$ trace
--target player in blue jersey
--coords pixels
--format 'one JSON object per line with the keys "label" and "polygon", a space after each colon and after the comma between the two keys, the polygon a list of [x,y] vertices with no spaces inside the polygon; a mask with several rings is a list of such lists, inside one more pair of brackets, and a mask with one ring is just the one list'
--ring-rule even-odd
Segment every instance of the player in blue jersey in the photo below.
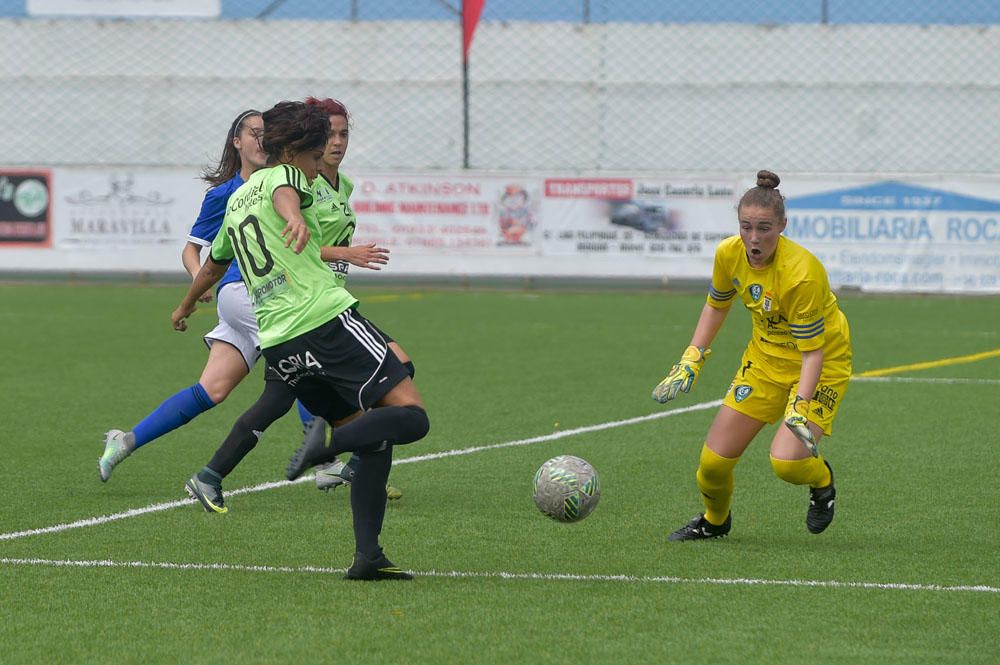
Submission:
{"label": "player in blue jersey", "polygon": [[731,531],[735,465],[765,424],[783,420],[770,443],[770,463],[775,474],[787,483],[809,486],[809,505],[805,520],[809,533],[822,533],[833,520],[836,494],[832,469],[816,448],[822,436],[830,434],[852,372],[852,355],[848,322],[832,292],[824,266],[808,250],[782,235],[787,222],[777,174],[760,170],[756,185],[743,195],[737,208],[740,234],[722,241],[716,251],[710,289],[689,345],[665,379],[653,390],[653,398],[663,404],[691,390],[734,301],[741,300],[751,315],[752,335],[736,373],[702,447],[696,478],[705,511],[669,535],[671,542],[724,537]]}
{"label": "player in blue jersey", "polygon": [[310,411],[334,424],[359,411],[356,418],[334,430],[331,441],[303,443],[287,465],[286,477],[293,481],[312,466],[333,461],[340,452],[358,453],[362,459],[351,485],[351,502],[356,546],[354,560],[347,572],[349,580],[413,579],[387,559],[379,543],[386,503],[385,483],[391,467],[393,446],[421,440],[429,431],[429,421],[418,391],[404,366],[389,348],[381,331],[356,311],[357,300],[347,292],[321,258],[318,222],[312,209],[314,197],[308,183],[316,177],[330,130],[329,118],[321,109],[298,102],[281,102],[265,113],[263,143],[270,167],[257,172],[231,197],[222,227],[213,244],[210,255],[172,316],[174,328],[182,332],[201,295],[224,275],[228,263],[237,258],[256,312],[261,350],[269,364]]}
{"label": "player in blue jersey", "polygon": [[[115,467],[138,448],[185,424],[198,415],[222,402],[249,372],[260,356],[257,338],[257,325],[237,264],[233,263],[221,280],[217,293],[219,324],[204,337],[210,353],[198,381],[168,398],[129,431],[113,429],[106,433],[104,452],[98,462],[100,479],[106,483]],[[266,164],[266,156],[260,144],[263,128],[262,113],[251,109],[239,114],[230,127],[219,163],[214,170],[205,172],[202,177],[210,186],[182,253],[182,262],[193,278],[199,270],[201,250],[212,243],[220,227],[230,195],[253,173]],[[199,295],[201,301],[211,300],[211,291]]]}
{"label": "player in blue jersey", "polygon": [[[338,171],[349,141],[349,114],[344,105],[336,100],[309,98],[305,104],[322,108],[329,116],[331,129],[318,176],[313,181],[311,188],[315,201],[313,208],[320,232],[321,258],[329,265],[339,286],[345,286],[349,265],[376,270],[388,262],[388,251],[371,243],[350,245],[357,221],[348,201],[353,188],[352,182]],[[290,409],[295,400],[294,393],[269,366],[265,371],[265,387],[257,401],[240,416],[207,465],[189,479],[185,486],[187,492],[199,501],[208,513],[226,513],[222,482],[257,444],[264,431]],[[359,463],[358,456],[353,456],[348,464],[338,461],[317,468],[316,481],[319,489],[330,489],[350,481]],[[391,349],[404,365],[412,378],[414,374],[413,364],[396,342],[380,331]],[[306,437],[326,437],[328,425],[321,417],[306,427]],[[403,495],[396,487],[386,486],[387,498],[398,499]],[[313,418],[299,402],[300,415],[304,420]],[[359,415],[355,413],[346,417],[338,426]]]}

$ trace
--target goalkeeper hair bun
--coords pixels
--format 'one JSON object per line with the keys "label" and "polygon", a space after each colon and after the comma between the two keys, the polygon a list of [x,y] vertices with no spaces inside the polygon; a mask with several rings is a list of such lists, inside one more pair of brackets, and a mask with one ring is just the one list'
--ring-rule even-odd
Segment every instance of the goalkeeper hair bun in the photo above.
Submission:
{"label": "goalkeeper hair bun", "polygon": [[741,198],[738,206],[738,210],[747,205],[757,206],[772,210],[776,219],[785,219],[784,199],[777,187],[781,180],[775,173],[765,170],[760,170],[757,174],[756,186],[747,190]]}
{"label": "goalkeeper hair bun", "polygon": [[760,170],[757,174],[757,186],[772,189],[776,189],[780,183],[780,179],[779,176],[772,172],[765,170]]}

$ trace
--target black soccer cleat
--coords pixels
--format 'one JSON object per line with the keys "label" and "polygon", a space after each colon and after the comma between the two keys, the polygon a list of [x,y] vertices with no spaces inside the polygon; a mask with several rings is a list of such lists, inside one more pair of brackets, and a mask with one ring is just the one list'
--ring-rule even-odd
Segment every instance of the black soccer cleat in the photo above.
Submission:
{"label": "black soccer cleat", "polygon": [[668,536],[668,541],[676,541],[699,540],[724,537],[730,532],[732,524],[732,517],[731,511],[722,525],[713,525],[705,518],[704,514],[700,514],[691,520],[691,521],[675,531]]}
{"label": "black soccer cleat", "polygon": [[833,472],[828,462],[824,461],[832,476],[830,483],[827,487],[819,488],[810,488],[810,497],[806,520],[807,529],[810,533],[818,534],[824,531],[833,520],[834,516],[836,491],[834,485]]}
{"label": "black soccer cleat", "polygon": [[190,496],[198,500],[206,512],[213,513],[224,514],[228,512],[228,508],[224,504],[224,498],[221,485],[215,485],[203,482],[196,473],[186,482],[185,489]]}
{"label": "black soccer cleat", "polygon": [[346,579],[371,581],[386,580],[412,580],[414,575],[401,569],[391,562],[384,554],[380,554],[375,560],[369,559],[361,552],[355,552],[353,563],[346,573]]}
{"label": "black soccer cleat", "polygon": [[304,436],[303,442],[293,455],[286,468],[286,478],[290,481],[296,480],[309,468],[329,460],[329,450],[327,446],[327,426],[325,420],[316,416],[307,427]]}

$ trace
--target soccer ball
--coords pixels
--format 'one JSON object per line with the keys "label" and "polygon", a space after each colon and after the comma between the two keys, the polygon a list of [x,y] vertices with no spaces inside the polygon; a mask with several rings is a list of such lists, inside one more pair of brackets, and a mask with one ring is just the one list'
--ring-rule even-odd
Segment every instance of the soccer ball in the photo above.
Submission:
{"label": "soccer ball", "polygon": [[536,505],[541,512],[558,521],[565,522],[573,522],[581,520],[590,514],[597,505],[600,497],[600,485],[597,471],[586,461],[573,455],[561,455],[546,461],[535,474],[533,485],[533,498]]}

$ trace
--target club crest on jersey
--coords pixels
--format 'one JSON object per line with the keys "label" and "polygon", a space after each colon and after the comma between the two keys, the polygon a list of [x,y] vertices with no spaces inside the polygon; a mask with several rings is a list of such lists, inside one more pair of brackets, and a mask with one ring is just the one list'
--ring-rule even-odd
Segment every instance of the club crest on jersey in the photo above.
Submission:
{"label": "club crest on jersey", "polygon": [[739,278],[734,277],[732,280],[733,285],[738,288],[740,286],[740,282]]}
{"label": "club crest on jersey", "polygon": [[763,298],[763,311],[770,312],[775,306],[775,294],[770,291],[764,293]]}
{"label": "club crest on jersey", "polygon": [[762,286],[759,284],[752,284],[749,289],[750,294],[753,301],[756,302],[760,300],[763,290]]}
{"label": "club crest on jersey", "polygon": [[737,403],[741,402],[747,398],[752,392],[752,387],[748,385],[739,385],[734,388],[734,398]]}

